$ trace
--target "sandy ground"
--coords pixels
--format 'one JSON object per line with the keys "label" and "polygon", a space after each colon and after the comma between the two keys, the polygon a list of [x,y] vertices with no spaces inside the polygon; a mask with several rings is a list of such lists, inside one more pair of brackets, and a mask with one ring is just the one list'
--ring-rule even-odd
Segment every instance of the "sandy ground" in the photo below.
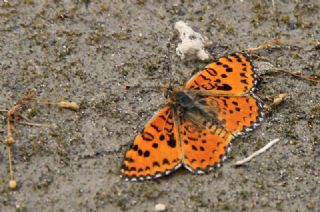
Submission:
{"label": "sandy ground", "polygon": [[[275,1],[274,11],[271,1],[204,1],[200,3],[189,1],[160,1],[156,0],[120,1],[40,1],[32,0],[14,1],[0,1],[0,108],[7,108],[13,105],[26,90],[35,90],[41,99],[68,99],[81,103],[81,110],[77,112],[60,109],[54,106],[31,105],[32,114],[27,114],[33,122],[58,125],[56,129],[49,129],[19,125],[15,134],[16,142],[14,146],[14,168],[18,186],[14,192],[7,187],[8,177],[7,154],[5,144],[0,144],[0,211],[152,211],[157,203],[165,204],[168,211],[320,211],[320,186],[319,169],[320,155],[320,85],[272,71],[272,67],[285,67],[308,76],[320,76],[320,30],[320,1]],[[261,82],[257,93],[261,96],[276,96],[280,93],[287,93],[288,97],[282,104],[272,109],[262,126],[253,132],[234,140],[231,155],[222,168],[207,175],[195,175],[183,169],[161,179],[139,183],[125,182],[118,175],[123,156],[136,134],[165,101],[160,88],[171,80],[180,86],[207,63],[195,61],[183,62],[174,52],[180,38],[173,28],[175,21],[184,20],[207,39],[207,48],[215,57],[256,46],[277,36],[283,41],[283,45],[265,50],[258,51],[254,61]],[[242,168],[234,168],[232,164],[260,148],[274,138],[280,138],[280,143]],[[3,120],[0,126],[0,137],[2,141],[6,134],[6,126]],[[168,54],[167,42],[171,44]],[[166,59],[169,53],[171,60]]]}

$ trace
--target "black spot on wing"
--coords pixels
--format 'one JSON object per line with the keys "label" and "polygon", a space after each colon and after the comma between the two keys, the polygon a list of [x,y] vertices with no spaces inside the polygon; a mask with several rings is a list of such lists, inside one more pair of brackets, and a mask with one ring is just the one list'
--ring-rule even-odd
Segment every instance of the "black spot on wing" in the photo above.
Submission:
{"label": "black spot on wing", "polygon": [[136,168],[134,167],[129,168],[131,169],[127,169],[130,171],[136,171]]}
{"label": "black spot on wing", "polygon": [[211,68],[205,68],[206,72],[210,75],[213,76],[217,76],[217,71]]}
{"label": "black spot on wing", "polygon": [[160,132],[160,130],[156,125],[152,124],[150,126],[158,132]]}
{"label": "black spot on wing", "polygon": [[248,78],[247,77],[245,73],[240,73],[240,76],[244,78]]}
{"label": "black spot on wing", "polygon": [[213,84],[209,83],[205,84],[201,85],[203,86],[200,86],[206,90],[211,90],[215,88],[215,86]]}
{"label": "black spot on wing", "polygon": [[139,149],[138,145],[135,145],[131,148],[135,151],[137,151]]}
{"label": "black spot on wing", "polygon": [[242,82],[240,83],[248,84],[248,83],[246,79],[244,79],[240,81]]}
{"label": "black spot on wing", "polygon": [[210,81],[210,78],[208,78],[202,74],[198,75],[203,78],[205,80]]}
{"label": "black spot on wing", "polygon": [[155,161],[154,163],[153,161],[153,166],[156,167],[154,166],[160,167],[160,164],[159,163]]}
{"label": "black spot on wing", "polygon": [[158,116],[163,120],[166,121],[166,117],[163,115]]}
{"label": "black spot on wing", "polygon": [[233,72],[233,69],[231,67],[227,67],[229,68],[226,68],[226,72]]}
{"label": "black spot on wing", "polygon": [[163,162],[163,165],[167,164],[168,166],[170,164],[169,160],[165,158],[165,160],[164,158],[162,164]]}
{"label": "black spot on wing", "polygon": [[147,141],[151,141],[155,138],[154,137],[151,133],[143,131],[141,134],[141,135],[143,139],[143,140]]}
{"label": "black spot on wing", "polygon": [[150,156],[150,152],[149,151],[145,151],[144,153],[144,157],[149,157]]}
{"label": "black spot on wing", "polygon": [[222,79],[223,78],[227,78],[227,75],[225,74],[221,74]]}
{"label": "black spot on wing", "polygon": [[126,160],[124,161],[127,161],[129,163],[133,163],[134,161],[135,160],[129,157],[128,157],[124,159]]}
{"label": "black spot on wing", "polygon": [[170,135],[170,138],[167,142],[168,146],[169,146],[173,148],[177,147],[176,146],[176,141],[173,135]]}
{"label": "black spot on wing", "polygon": [[159,137],[160,141],[162,141],[166,138],[165,137],[162,133]]}
{"label": "black spot on wing", "polygon": [[217,90],[221,90],[228,91],[232,90],[232,87],[230,85],[226,84],[222,84],[222,86],[217,86]]}

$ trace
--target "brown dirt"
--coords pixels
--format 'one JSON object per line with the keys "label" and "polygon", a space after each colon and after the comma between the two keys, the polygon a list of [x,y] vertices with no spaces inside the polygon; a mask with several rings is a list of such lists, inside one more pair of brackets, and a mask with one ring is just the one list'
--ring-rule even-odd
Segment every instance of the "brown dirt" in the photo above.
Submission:
{"label": "brown dirt", "polygon": [[[68,99],[81,103],[81,110],[77,112],[59,109],[55,106],[33,105],[34,110],[32,121],[40,123],[55,123],[59,128],[49,129],[19,125],[15,135],[14,156],[15,175],[18,182],[18,190],[10,191],[7,184],[8,178],[6,146],[0,144],[0,211],[119,211],[123,210],[140,211],[152,211],[157,203],[164,203],[169,211],[252,211],[320,211],[320,184],[319,173],[320,151],[320,85],[262,68],[263,61],[278,67],[285,67],[308,76],[320,75],[319,51],[320,31],[320,1],[275,1],[275,11],[269,1],[203,1],[199,4],[188,1],[162,1],[140,0],[127,3],[120,1],[36,1],[32,0],[0,2],[0,108],[8,108],[28,89],[35,90],[41,99]],[[125,182],[119,177],[119,168],[125,152],[135,135],[152,115],[165,101],[159,88],[171,80],[181,85],[206,63],[194,61],[183,62],[175,54],[176,45],[179,41],[177,34],[172,28],[177,20],[183,20],[212,42],[207,47],[215,57],[256,46],[277,36],[283,41],[283,45],[257,52],[259,57],[254,60],[261,83],[257,93],[261,96],[276,96],[280,93],[287,93],[288,97],[282,104],[274,108],[265,121],[257,130],[234,141],[233,150],[223,168],[204,176],[194,175],[183,169],[161,179],[139,183]],[[280,138],[280,143],[242,168],[233,168],[233,163],[255,151],[274,138]],[[5,121],[0,124],[0,139],[6,136]],[[171,61],[166,60],[168,53],[167,42],[171,43],[170,51]]]}

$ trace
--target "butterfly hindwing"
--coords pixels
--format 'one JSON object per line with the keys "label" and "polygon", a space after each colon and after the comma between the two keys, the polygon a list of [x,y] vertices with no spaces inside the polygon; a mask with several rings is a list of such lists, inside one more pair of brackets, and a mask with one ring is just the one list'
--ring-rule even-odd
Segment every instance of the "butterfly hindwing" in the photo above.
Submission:
{"label": "butterfly hindwing", "polygon": [[169,105],[167,105],[159,111],[146,125],[144,129],[138,134],[129,150],[126,153],[121,172],[125,176],[129,179],[141,180],[147,178],[159,177],[164,174],[167,174],[179,166],[181,159],[181,151],[180,144],[172,113]]}
{"label": "butterfly hindwing", "polygon": [[261,100],[257,97],[252,94],[249,94],[241,96],[207,96],[200,99],[199,102],[204,105],[203,109],[209,108],[207,112],[216,113],[215,115],[223,127],[234,135],[245,131],[249,131],[256,127],[264,119],[264,114]]}
{"label": "butterfly hindwing", "polygon": [[182,148],[184,153],[183,163],[185,167],[194,173],[200,174],[204,173],[212,168],[220,166],[222,160],[233,137],[230,133],[225,130],[214,125],[209,125],[206,127],[202,127],[196,124],[189,120],[182,119],[180,127],[181,141]]}
{"label": "butterfly hindwing", "polygon": [[217,61],[211,63],[191,78],[181,90],[170,90],[169,99],[167,103],[146,125],[144,129],[140,132],[127,152],[124,159],[121,171],[122,175],[131,180],[139,180],[156,178],[169,173],[178,168],[183,164],[186,168],[194,173],[201,174],[221,165],[221,163],[226,158],[226,154],[230,148],[231,140],[237,135],[245,131],[250,131],[257,126],[263,119],[264,115],[262,101],[253,94],[257,81],[253,66],[245,53],[235,53],[218,59]]}

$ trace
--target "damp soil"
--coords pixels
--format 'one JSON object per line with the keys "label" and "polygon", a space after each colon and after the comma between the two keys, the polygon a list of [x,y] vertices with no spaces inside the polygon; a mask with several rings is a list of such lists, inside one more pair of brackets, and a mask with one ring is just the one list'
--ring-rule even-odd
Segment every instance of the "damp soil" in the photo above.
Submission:
{"label": "damp soil", "polygon": [[[270,1],[172,1],[145,0],[127,1],[37,1],[33,0],[13,1],[0,1],[0,109],[11,107],[26,90],[34,90],[40,99],[60,100],[66,99],[78,102],[82,108],[77,112],[60,109],[55,106],[35,105],[25,108],[22,112],[30,117],[32,122],[58,125],[52,129],[18,125],[15,133],[14,156],[14,171],[18,185],[15,191],[10,190],[7,183],[9,178],[6,146],[0,142],[0,211],[152,211],[158,203],[164,204],[168,211],[320,211],[320,166],[320,84],[298,79],[284,73],[274,71],[274,67],[284,67],[307,76],[320,76],[320,69],[320,5],[319,1],[274,1],[274,7]],[[282,45],[257,51],[252,59],[260,82],[256,95],[274,97],[281,93],[288,93],[285,101],[271,110],[262,125],[254,131],[238,138],[233,141],[233,149],[223,167],[206,175],[195,175],[182,168],[166,177],[155,180],[142,182],[126,182],[118,176],[124,154],[135,136],[152,116],[166,101],[160,89],[171,81],[177,86],[181,85],[208,62],[193,61],[182,61],[174,52],[180,38],[173,28],[174,23],[183,20],[205,37],[207,50],[212,54],[212,58],[257,46],[276,37],[281,39]],[[231,166],[238,160],[247,156],[275,138],[281,141],[271,149],[244,166],[237,168]],[[0,137],[2,141],[6,134],[6,126],[4,120],[0,123]]]}

